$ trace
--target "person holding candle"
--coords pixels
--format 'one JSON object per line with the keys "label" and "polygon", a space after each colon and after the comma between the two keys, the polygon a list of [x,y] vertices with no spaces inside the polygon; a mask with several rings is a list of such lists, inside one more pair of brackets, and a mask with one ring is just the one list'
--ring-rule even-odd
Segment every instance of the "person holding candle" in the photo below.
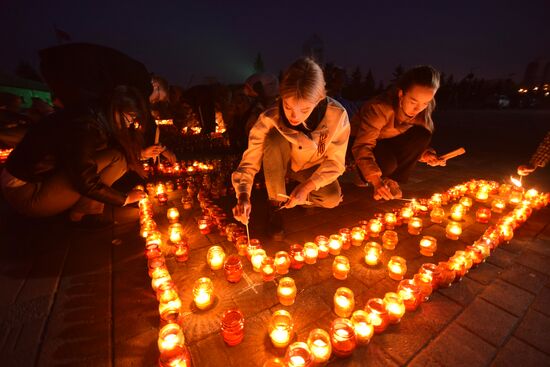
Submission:
{"label": "person holding candle", "polygon": [[[343,199],[337,179],[345,170],[345,157],[350,131],[348,116],[344,108],[336,101],[326,96],[324,76],[321,68],[309,58],[296,60],[284,73],[280,86],[281,99],[278,106],[269,109],[263,113],[250,131],[248,148],[245,152],[239,166],[232,175],[232,180],[236,193],[238,202],[233,211],[235,218],[243,223],[247,223],[251,212],[250,195],[254,177],[262,165],[270,204],[268,228],[271,235],[278,240],[284,236],[281,213],[277,209],[281,207],[290,208],[307,203],[316,206],[328,208],[336,207]],[[291,193],[287,201],[285,179],[288,174],[299,183]]]}
{"label": "person holding candle", "polygon": [[357,166],[359,175],[363,183],[370,183],[374,189],[373,197],[377,200],[389,200],[402,197],[399,184],[407,181],[418,160],[432,166],[445,166],[445,160],[440,159],[435,152],[429,145],[434,129],[431,115],[435,107],[434,97],[439,87],[440,81],[440,73],[430,66],[419,66],[409,70],[402,75],[395,88],[366,102],[362,107],[359,113],[354,116],[352,123],[357,121],[359,128],[352,150]]}
{"label": "person holding candle", "polygon": [[517,169],[518,175],[522,176],[526,176],[535,171],[539,167],[545,167],[550,160],[550,131],[548,131],[545,137],[541,143],[540,143],[535,152],[527,164],[520,165]]}

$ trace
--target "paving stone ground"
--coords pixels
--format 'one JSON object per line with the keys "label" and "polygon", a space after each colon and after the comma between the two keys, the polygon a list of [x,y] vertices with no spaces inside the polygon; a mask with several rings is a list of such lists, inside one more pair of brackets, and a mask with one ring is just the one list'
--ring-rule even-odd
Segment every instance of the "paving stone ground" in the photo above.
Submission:
{"label": "paving stone ground", "polygon": [[[61,217],[43,220],[22,220],[3,207],[0,225],[0,354],[2,366],[151,366],[157,365],[158,304],[151,288],[137,222],[137,210],[132,208],[106,210],[118,223],[113,229],[97,232],[83,232],[70,228]],[[518,231],[510,243],[502,246],[487,260],[450,288],[438,290],[416,312],[408,313],[401,322],[374,338],[368,346],[358,348],[350,359],[331,359],[329,366],[390,366],[394,365],[429,366],[550,366],[550,207],[535,213]],[[208,245],[219,244],[228,252],[235,252],[234,247],[219,235],[198,235],[194,225],[199,209],[182,213],[182,222],[188,230],[192,250],[190,260],[183,265],[168,259],[168,265],[177,283],[184,306],[184,332],[195,366],[261,366],[266,359],[283,354],[272,347],[266,334],[266,325],[272,312],[283,307],[277,302],[274,283],[264,283],[249,265],[245,266],[246,279],[236,284],[228,284],[221,273],[209,270],[204,262]],[[406,197],[428,196],[471,178],[506,180],[518,164],[527,159],[543,135],[550,113],[542,111],[446,111],[437,116],[442,122],[433,144],[442,152],[464,145],[468,151],[467,155],[450,162],[446,168],[418,167],[409,183],[403,186]],[[371,269],[361,262],[362,249],[353,247],[346,254],[352,262],[352,275],[343,282],[331,276],[331,258],[290,273],[298,285],[299,293],[295,305],[287,307],[295,319],[296,340],[304,340],[313,327],[327,328],[335,316],[332,309],[332,295],[338,286],[347,286],[355,291],[357,308],[363,308],[367,299],[395,290],[397,283],[388,278],[383,267]],[[270,254],[293,243],[311,240],[317,234],[330,234],[391,208],[401,206],[401,202],[378,203],[372,200],[369,189],[355,187],[347,173],[341,180],[345,197],[341,206],[332,210],[295,208],[285,213],[286,238],[284,242],[270,242],[264,235],[265,210],[262,191],[255,191],[250,235],[260,239]],[[439,238],[439,250],[433,258],[422,257],[417,250],[417,236],[408,235],[403,227],[399,229],[400,242],[396,250],[384,252],[383,263],[392,255],[406,256],[409,269],[406,276],[413,275],[422,263],[441,261],[479,236],[484,228],[470,219],[465,222],[464,236],[458,241],[445,240],[441,226],[426,223],[424,232]],[[226,347],[219,334],[219,318],[224,309],[237,306],[246,316],[246,337],[237,347]],[[191,283],[201,276],[211,276],[216,289],[217,301],[212,310],[197,312],[191,306]],[[550,169],[541,169],[524,181],[526,185],[550,192]],[[219,203],[228,210],[233,203],[232,198],[223,198]],[[158,222],[163,229],[166,224],[159,209]],[[175,195],[172,203],[179,204]]]}

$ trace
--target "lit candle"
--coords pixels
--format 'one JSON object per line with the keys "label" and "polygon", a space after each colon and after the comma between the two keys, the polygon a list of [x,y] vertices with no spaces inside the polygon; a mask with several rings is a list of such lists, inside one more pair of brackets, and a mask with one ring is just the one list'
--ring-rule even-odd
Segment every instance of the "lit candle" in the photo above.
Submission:
{"label": "lit candle", "polygon": [[476,221],[480,223],[488,223],[491,217],[491,210],[487,208],[479,208],[476,212]]}
{"label": "lit candle", "polygon": [[438,265],[431,263],[426,263],[422,264],[418,272],[418,274],[423,274],[429,278],[430,280],[431,278],[431,284],[432,290],[436,290],[442,282],[442,276],[440,271],[440,267],[438,267]]}
{"label": "lit candle", "polygon": [[240,259],[237,255],[231,255],[226,258],[224,265],[224,271],[226,278],[229,282],[234,283],[239,282],[242,276],[243,268],[242,263]]}
{"label": "lit candle", "polygon": [[477,265],[484,261],[485,258],[484,258],[482,253],[481,250],[476,247],[472,246],[467,246],[465,250],[466,255],[471,259],[474,265]]}
{"label": "lit candle", "polygon": [[329,242],[327,237],[323,235],[319,235],[315,237],[315,242],[318,247],[318,258],[320,259],[325,258],[328,256],[329,252],[328,242]]}
{"label": "lit candle", "polygon": [[406,279],[399,282],[398,286],[397,291],[403,300],[403,302],[407,311],[415,311],[422,300],[422,296],[419,288],[412,279]]}
{"label": "lit candle", "polygon": [[288,311],[284,310],[278,310],[273,313],[270,321],[269,330],[269,334],[273,345],[277,348],[283,348],[287,346],[290,342],[292,335],[294,326],[291,315]]}
{"label": "lit candle", "polygon": [[408,226],[408,233],[414,235],[418,235],[421,233],[423,225],[422,219],[418,217],[413,217],[409,219]]}
{"label": "lit candle", "polygon": [[456,204],[451,207],[451,218],[455,221],[461,221],[463,218],[465,211],[465,209],[463,205],[459,204]]}
{"label": "lit candle", "polygon": [[454,240],[458,240],[459,238],[462,233],[462,228],[461,224],[457,222],[449,221],[449,222],[446,227],[446,237],[449,239]]}
{"label": "lit candle", "polygon": [[388,315],[383,300],[379,298],[372,298],[367,301],[365,309],[368,315],[368,322],[372,325],[374,329],[374,333],[378,334],[384,331],[388,325],[389,321]]}
{"label": "lit candle", "polygon": [[279,301],[282,305],[289,306],[294,303],[297,291],[295,283],[293,279],[289,277],[284,277],[279,280],[277,291]]}
{"label": "lit candle", "polygon": [[262,261],[261,266],[261,270],[262,278],[264,282],[268,282],[273,280],[275,276],[274,258],[267,256],[265,256]]}
{"label": "lit candle", "polygon": [[172,350],[178,346],[182,346],[185,344],[183,332],[180,326],[176,323],[169,323],[163,326],[159,332],[158,341],[158,348],[160,353]]}
{"label": "lit candle", "polygon": [[245,235],[240,235],[236,237],[235,242],[235,246],[239,255],[242,256],[247,256],[248,254],[248,237]]}
{"label": "lit candle", "polygon": [[352,228],[351,233],[351,245],[354,246],[361,246],[365,238],[365,231],[360,227],[357,226]]}
{"label": "lit candle", "polygon": [[[246,255],[249,261],[250,259],[251,261],[252,256],[256,251],[257,250],[262,248],[261,241],[260,243],[259,239],[251,239],[250,238],[249,243],[247,243],[246,251]],[[248,237],[244,236],[243,237],[247,239],[248,242]]]}
{"label": "lit candle", "polygon": [[367,243],[364,248],[364,255],[365,261],[368,265],[373,266],[377,265],[382,252],[382,248],[381,245],[376,242],[367,242]]}
{"label": "lit candle", "polygon": [[374,331],[373,326],[369,323],[368,318],[368,313],[362,310],[356,310],[352,315],[350,320],[353,324],[358,344],[365,345],[369,343],[373,335]]}
{"label": "lit candle", "polygon": [[253,269],[256,273],[261,271],[262,263],[264,259],[267,255],[265,250],[260,248],[261,249],[255,249],[252,254],[250,259]]}
{"label": "lit candle", "polygon": [[439,224],[442,223],[445,217],[445,212],[443,208],[439,207],[434,207],[431,212],[430,215],[431,222]]}
{"label": "lit candle", "polygon": [[465,212],[466,212],[472,207],[473,203],[472,199],[468,197],[462,197],[459,202],[464,208]]}
{"label": "lit candle", "polygon": [[415,215],[413,209],[409,206],[404,206],[400,211],[400,215],[402,219],[403,223],[408,223],[408,220]]}
{"label": "lit candle", "polygon": [[384,216],[384,220],[385,228],[390,230],[394,229],[397,223],[397,218],[395,214],[393,213],[385,213]]}
{"label": "lit candle", "polygon": [[404,258],[397,256],[392,256],[389,261],[388,264],[388,273],[391,279],[396,280],[402,280],[407,270],[406,261]]}
{"label": "lit candle", "polygon": [[295,244],[290,247],[290,261],[291,259],[290,268],[298,270],[302,268],[305,262],[304,254],[303,250],[303,246],[302,246],[298,244]]}
{"label": "lit candle", "polygon": [[497,198],[492,201],[491,208],[493,212],[498,213],[502,213],[506,207],[506,203],[504,200],[500,199]]}
{"label": "lit candle", "polygon": [[401,296],[397,293],[389,292],[385,294],[383,301],[384,301],[384,305],[388,314],[388,318],[390,323],[394,324],[399,323],[405,312],[405,307],[404,302]]}
{"label": "lit candle", "polygon": [[454,282],[456,275],[454,271],[450,267],[448,262],[439,262],[437,267],[440,275],[439,287],[450,287],[453,282]]}
{"label": "lit candle", "polygon": [[339,233],[342,245],[342,249],[345,250],[349,249],[351,245],[351,232],[349,228],[343,228],[339,230]]}
{"label": "lit candle", "polygon": [[456,251],[454,255],[450,258],[448,263],[451,270],[453,270],[456,276],[456,280],[460,280],[466,273],[472,265],[471,259],[467,257],[464,251]]}
{"label": "lit candle", "polygon": [[187,367],[191,366],[191,358],[190,354],[188,350],[185,346],[176,346],[174,349],[165,351],[160,353],[159,360],[159,367]]}
{"label": "lit candle", "polygon": [[332,321],[330,331],[330,338],[332,346],[332,349],[335,355],[341,357],[347,357],[351,355],[355,349],[357,344],[357,341],[353,325],[349,319],[343,318],[337,318]]}
{"label": "lit candle", "polygon": [[213,299],[213,291],[214,291],[212,282],[209,278],[203,277],[197,280],[194,285],[193,292],[194,298],[194,302],[197,308],[204,310],[211,306]]}
{"label": "lit candle", "polygon": [[174,245],[173,251],[177,262],[184,262],[188,260],[189,256],[189,244],[185,241],[180,241]]}
{"label": "lit candle", "polygon": [[398,236],[397,232],[390,230],[386,230],[383,234],[382,236],[383,248],[389,250],[394,250],[398,242]]}
{"label": "lit candle", "polygon": [[336,290],[334,297],[334,311],[338,316],[343,317],[349,317],[352,313],[355,306],[354,295],[351,289],[345,287],[341,287]]}
{"label": "lit candle", "polygon": [[157,294],[157,299],[160,300],[161,294],[162,292],[167,291],[168,293],[174,291],[176,289],[171,277],[167,269],[162,268],[154,272],[151,278],[151,284],[152,288]]}
{"label": "lit candle", "polygon": [[477,202],[486,202],[488,199],[489,195],[489,191],[488,187],[484,186],[477,191],[475,197]]}
{"label": "lit candle", "polygon": [[318,247],[315,243],[311,242],[306,242],[304,245],[304,251],[305,263],[308,264],[315,264],[317,260],[318,254]]}
{"label": "lit candle", "polygon": [[177,295],[175,297],[166,302],[159,303],[159,313],[162,320],[166,322],[175,322],[178,320],[182,306],[181,301]]}
{"label": "lit candle", "polygon": [[511,205],[516,205],[520,203],[523,199],[523,192],[518,189],[514,188],[510,193],[509,199],[508,200]]}
{"label": "lit candle", "polygon": [[164,256],[159,256],[159,257],[148,259],[148,273],[150,277],[154,277],[156,272],[165,270],[166,269],[165,260]]}
{"label": "lit candle", "polygon": [[380,233],[382,230],[383,226],[382,222],[378,219],[373,219],[369,220],[368,228],[370,237],[378,237]]}
{"label": "lit candle", "polygon": [[427,301],[432,292],[432,278],[431,276],[424,273],[418,273],[413,276],[413,281],[419,288],[424,301]]}
{"label": "lit candle", "polygon": [[173,207],[167,210],[167,218],[170,224],[171,223],[175,223],[179,221],[179,212],[177,208]]}
{"label": "lit candle", "polygon": [[162,244],[162,240],[161,233],[157,231],[150,231],[147,236],[146,239],[146,248],[155,247],[159,248]]}
{"label": "lit candle", "polygon": [[347,279],[350,269],[350,263],[347,257],[343,256],[336,256],[334,259],[332,267],[333,273],[333,275],[336,279],[343,280]]}
{"label": "lit candle", "polygon": [[307,344],[303,342],[293,342],[288,348],[285,354],[285,360],[288,367],[310,367],[313,362],[313,357],[309,348]]}
{"label": "lit candle", "polygon": [[275,259],[274,261],[277,274],[283,275],[288,273],[288,270],[290,266],[290,261],[291,263],[290,257],[288,253],[284,251],[280,251],[275,254]]}
{"label": "lit candle", "polygon": [[210,229],[211,223],[210,217],[206,216],[203,216],[202,218],[198,220],[198,226],[200,233],[204,235],[210,233]]}
{"label": "lit candle", "polygon": [[225,259],[225,253],[222,247],[220,246],[211,246],[208,251],[207,254],[207,262],[212,270],[220,270],[223,266]]}
{"label": "lit candle", "polygon": [[183,241],[184,241],[183,228],[183,226],[179,223],[174,223],[169,225],[168,229],[168,233],[170,241],[174,244],[177,244]]}
{"label": "lit candle", "polygon": [[431,236],[423,236],[419,243],[420,251],[420,253],[424,256],[431,257],[437,249],[437,239]]}
{"label": "lit candle", "polygon": [[442,204],[443,206],[443,198],[442,194],[438,193],[434,193],[431,197],[429,201],[429,205],[433,208],[440,207]]}
{"label": "lit candle", "polygon": [[324,363],[328,361],[330,357],[332,352],[332,348],[329,335],[326,331],[322,329],[317,328],[312,330],[311,330],[308,336],[307,344],[312,354],[315,363],[319,364]]}
{"label": "lit candle", "polygon": [[342,241],[340,235],[336,234],[334,234],[330,236],[328,244],[329,252],[330,254],[335,255],[339,255],[341,251],[342,247]]}
{"label": "lit candle", "polygon": [[150,232],[155,231],[157,228],[156,222],[150,219],[148,219],[144,221],[141,226],[140,233],[141,237],[146,238]]}
{"label": "lit candle", "polygon": [[504,242],[509,242],[513,237],[513,227],[507,224],[503,224],[498,226],[499,236],[500,234],[500,240]]}

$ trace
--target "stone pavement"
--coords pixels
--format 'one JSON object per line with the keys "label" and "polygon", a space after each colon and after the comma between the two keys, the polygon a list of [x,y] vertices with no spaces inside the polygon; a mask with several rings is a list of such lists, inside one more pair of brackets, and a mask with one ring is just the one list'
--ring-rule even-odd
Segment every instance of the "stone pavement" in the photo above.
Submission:
{"label": "stone pavement", "polygon": [[[68,228],[61,218],[42,221],[23,220],[4,210],[1,224],[0,255],[0,354],[3,366],[154,366],[157,362],[158,304],[151,288],[137,222],[137,209],[109,210],[118,223],[113,230],[87,233]],[[550,364],[550,207],[534,214],[516,233],[510,244],[501,246],[487,261],[469,272],[463,280],[437,292],[415,312],[407,313],[400,324],[391,326],[383,333],[374,337],[368,346],[358,348],[350,359],[331,359],[330,366],[410,365],[457,366],[539,366]],[[207,247],[217,243],[232,253],[235,248],[217,235],[202,236],[196,231],[195,219],[199,212],[184,212],[182,223],[188,228],[192,252],[188,263],[178,265],[169,259],[170,270],[177,283],[184,306],[184,332],[195,366],[261,366],[264,360],[282,354],[271,346],[265,329],[271,312],[282,307],[276,300],[274,283],[264,283],[248,264],[244,269],[248,277],[235,284],[226,283],[221,273],[209,270],[205,263]],[[288,307],[295,320],[296,339],[303,341],[314,326],[326,328],[333,318],[332,295],[337,286],[347,286],[355,291],[357,308],[363,308],[367,299],[395,290],[397,283],[387,277],[384,268],[369,269],[360,264],[361,248],[353,248],[346,252],[352,263],[352,274],[345,282],[332,278],[330,258],[290,273],[298,285],[299,293],[295,305]],[[444,168],[419,167],[404,189],[406,197],[425,197],[471,178],[505,180],[534,148],[539,138],[535,135],[522,145],[510,146],[524,131],[513,131],[496,141],[481,132],[477,139],[484,142],[468,148],[468,155],[452,161]],[[251,223],[252,236],[260,238],[269,253],[288,248],[289,244],[311,240],[316,234],[330,234],[379,212],[403,204],[398,202],[380,203],[370,200],[370,190],[353,186],[347,176],[342,178],[345,201],[339,208],[307,210],[297,208],[285,212],[285,224],[288,234],[284,243],[269,242],[263,234],[262,192],[254,192],[254,216]],[[392,254],[407,258],[409,277],[423,263],[444,260],[456,250],[473,242],[485,228],[471,220],[466,221],[464,234],[459,241],[445,240],[440,225],[428,225],[422,233],[435,235],[440,243],[435,258],[424,258],[417,252],[417,240],[401,227],[399,244],[395,251],[385,251],[383,262]],[[246,332],[244,342],[234,348],[226,347],[219,335],[219,317],[225,309],[237,306],[246,316]],[[191,283],[201,276],[210,276],[214,281],[218,301],[210,311],[191,312]],[[454,149],[461,140],[450,141],[449,136],[474,136],[479,125],[449,115],[450,126],[441,129],[446,141],[433,142],[446,150]],[[527,178],[526,185],[550,192],[550,170],[544,169]],[[228,198],[221,201],[228,210],[233,201]],[[161,212],[157,223],[164,225]]]}

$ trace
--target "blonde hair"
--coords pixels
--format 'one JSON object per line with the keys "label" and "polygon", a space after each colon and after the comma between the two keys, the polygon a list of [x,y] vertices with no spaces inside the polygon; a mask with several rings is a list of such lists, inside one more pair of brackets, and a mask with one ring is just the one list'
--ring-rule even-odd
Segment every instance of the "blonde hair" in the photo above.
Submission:
{"label": "blonde hair", "polygon": [[294,62],[283,74],[279,89],[281,98],[289,98],[294,97],[297,99],[304,99],[313,102],[317,102],[321,99],[326,97],[325,81],[322,69],[316,62],[309,58],[302,58]]}

